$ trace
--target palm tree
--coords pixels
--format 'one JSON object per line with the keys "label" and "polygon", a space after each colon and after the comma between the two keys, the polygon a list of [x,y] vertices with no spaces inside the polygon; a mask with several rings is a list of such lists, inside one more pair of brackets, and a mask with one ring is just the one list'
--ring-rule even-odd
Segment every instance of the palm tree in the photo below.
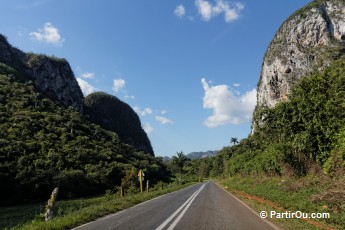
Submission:
{"label": "palm tree", "polygon": [[231,137],[230,142],[231,143],[233,143],[233,145],[237,145],[235,144],[239,143],[238,140],[239,139],[235,137]]}
{"label": "palm tree", "polygon": [[182,178],[183,168],[185,164],[185,163],[188,159],[187,158],[183,153],[182,150],[181,152],[177,152],[177,156],[173,156],[172,160],[173,164],[177,166],[179,168],[180,172],[180,183],[182,183]]}

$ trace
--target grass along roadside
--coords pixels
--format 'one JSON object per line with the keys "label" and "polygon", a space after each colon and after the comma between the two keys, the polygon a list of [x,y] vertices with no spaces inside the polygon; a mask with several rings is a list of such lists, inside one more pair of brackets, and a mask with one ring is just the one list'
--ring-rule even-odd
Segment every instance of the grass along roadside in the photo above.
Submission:
{"label": "grass along roadside", "polygon": [[268,214],[271,211],[281,212],[289,211],[291,212],[300,211],[304,213],[329,213],[331,218],[319,219],[278,218],[268,218],[266,219],[285,229],[342,229],[345,225],[345,177],[335,179],[323,176],[309,176],[297,179],[284,179],[276,177],[243,177],[237,176],[231,178],[218,181],[220,185],[242,200],[259,213],[261,211],[266,211]]}
{"label": "grass along roadside", "polygon": [[63,201],[57,201],[56,205],[57,215],[54,219],[46,222],[44,219],[43,215],[45,204],[41,204],[0,208],[0,229],[69,229],[94,220],[103,216],[120,211],[167,193],[173,192],[193,184],[194,183],[188,183],[179,186],[167,187],[164,190],[158,189],[149,193],[144,192],[142,193],[130,195],[121,198],[118,194],[108,194],[98,197],[73,200]]}

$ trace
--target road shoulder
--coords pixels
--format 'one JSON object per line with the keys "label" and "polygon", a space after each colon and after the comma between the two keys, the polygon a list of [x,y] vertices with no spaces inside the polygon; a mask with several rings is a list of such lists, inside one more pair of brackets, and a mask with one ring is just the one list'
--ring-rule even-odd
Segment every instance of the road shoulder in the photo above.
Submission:
{"label": "road shoulder", "polygon": [[235,199],[243,205],[250,211],[263,221],[267,223],[269,225],[274,229],[278,230],[282,230],[282,228],[277,226],[278,225],[277,223],[273,223],[269,221],[266,219],[261,218],[259,214],[247,204],[242,200],[236,196],[234,195],[228,190],[220,184],[217,182],[215,182],[216,185],[223,190],[230,196]]}

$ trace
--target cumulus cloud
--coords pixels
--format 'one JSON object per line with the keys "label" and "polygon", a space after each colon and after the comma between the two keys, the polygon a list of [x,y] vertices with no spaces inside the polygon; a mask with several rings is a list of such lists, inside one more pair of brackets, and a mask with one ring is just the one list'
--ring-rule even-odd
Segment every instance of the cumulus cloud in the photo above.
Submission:
{"label": "cumulus cloud", "polygon": [[228,86],[226,85],[209,86],[209,84],[204,77],[201,81],[205,94],[203,98],[203,109],[211,109],[213,113],[204,121],[204,125],[210,128],[228,124],[239,124],[250,121],[252,117],[252,114],[256,104],[256,89],[251,90],[243,95],[234,95],[234,93],[230,91]]}
{"label": "cumulus cloud", "polygon": [[204,21],[208,21],[212,18],[218,15],[223,13],[224,15],[224,20],[227,22],[231,22],[238,19],[240,15],[240,12],[244,9],[244,5],[240,3],[231,4],[227,1],[223,0],[216,0],[215,4],[210,3],[210,1],[204,0],[195,0],[195,4],[201,17]]}
{"label": "cumulus cloud", "polygon": [[114,90],[115,94],[119,93],[121,91],[125,99],[130,99],[134,100],[136,96],[128,94],[127,90],[125,89],[126,87],[126,81],[124,79],[118,78],[120,79],[114,79],[113,81],[113,85],[112,89]]}
{"label": "cumulus cloud", "polygon": [[156,122],[157,120],[160,124],[164,124],[173,123],[173,121],[165,117],[161,116],[155,116]]}
{"label": "cumulus cloud", "polygon": [[[133,109],[138,115],[143,117],[144,116],[154,116],[156,121],[160,123],[161,124],[172,124],[173,122],[172,120],[164,116],[160,116],[155,114],[151,108],[147,107],[143,109],[137,106],[134,106]],[[166,110],[162,110],[158,113],[161,115],[163,115],[167,113],[167,111]]]}
{"label": "cumulus cloud", "polygon": [[38,31],[34,32],[30,32],[29,34],[31,38],[38,41],[56,45],[61,47],[63,42],[65,41],[65,39],[61,37],[61,36],[58,29],[52,25],[53,24],[49,22],[45,23],[45,24],[43,29],[38,29]]}
{"label": "cumulus cloud", "polygon": [[143,109],[138,108],[140,107],[135,106],[134,108],[133,106],[133,109],[138,115],[143,116],[149,115],[153,113],[152,109],[148,107]]}
{"label": "cumulus cloud", "polygon": [[233,86],[235,87],[239,87],[241,85],[238,83],[234,83]]}
{"label": "cumulus cloud", "polygon": [[143,126],[144,131],[148,134],[152,133],[154,129],[153,128],[149,123],[145,123]]}
{"label": "cumulus cloud", "polygon": [[95,88],[90,84],[86,81],[81,78],[77,78],[77,81],[84,95],[85,96],[86,96],[91,93],[97,90],[95,89],[97,88]]}
{"label": "cumulus cloud", "polygon": [[207,1],[201,0],[196,0],[195,3],[196,6],[198,10],[198,12],[201,16],[203,20],[208,21],[211,19],[212,15],[212,8],[213,8],[211,4]]}
{"label": "cumulus cloud", "polygon": [[121,89],[125,87],[125,80],[121,79],[114,79],[113,84],[113,89],[115,93],[118,93]]}
{"label": "cumulus cloud", "polygon": [[185,15],[186,11],[185,12],[185,8],[182,4],[180,5],[179,5],[175,8],[174,13],[177,17],[181,18]]}

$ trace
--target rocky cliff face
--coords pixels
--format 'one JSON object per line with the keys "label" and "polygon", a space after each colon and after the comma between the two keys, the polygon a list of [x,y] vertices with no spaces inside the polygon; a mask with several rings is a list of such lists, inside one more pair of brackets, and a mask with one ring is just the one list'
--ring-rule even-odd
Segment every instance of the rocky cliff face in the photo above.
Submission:
{"label": "rocky cliff face", "polygon": [[76,108],[80,111],[82,111],[83,105],[83,95],[81,90],[76,80],[69,64],[66,60],[49,57],[43,55],[27,54],[28,65],[32,72],[31,76],[36,87],[38,87],[41,92],[45,93],[49,97],[59,102],[66,107],[71,106]]}
{"label": "rocky cliff face", "polygon": [[[322,70],[326,66],[345,53],[345,1],[341,0],[316,0],[296,12],[285,21],[279,29],[274,37],[267,50],[263,61],[261,75],[258,85],[257,96],[257,106],[254,115],[262,106],[274,107],[278,102],[288,100],[288,96],[294,84],[299,79],[313,72]],[[254,120],[252,133],[258,121]]]}
{"label": "rocky cliff face", "polygon": [[20,72],[19,76],[22,76],[17,80],[26,81],[32,81],[36,88],[42,93],[51,99],[60,103],[65,107],[72,106],[81,111],[83,107],[83,94],[76,80],[68,62],[64,59],[62,59],[29,53],[25,53],[13,47],[9,44],[4,36],[0,35],[0,62],[7,64]]}
{"label": "rocky cliff face", "polygon": [[279,29],[269,46],[263,61],[261,76],[258,86],[257,94],[258,106],[263,106],[274,107],[278,101],[287,100],[291,89],[296,80],[312,72],[320,70],[342,54],[345,49],[345,2],[342,0],[332,0],[324,1],[316,0],[298,11],[289,18]]}

